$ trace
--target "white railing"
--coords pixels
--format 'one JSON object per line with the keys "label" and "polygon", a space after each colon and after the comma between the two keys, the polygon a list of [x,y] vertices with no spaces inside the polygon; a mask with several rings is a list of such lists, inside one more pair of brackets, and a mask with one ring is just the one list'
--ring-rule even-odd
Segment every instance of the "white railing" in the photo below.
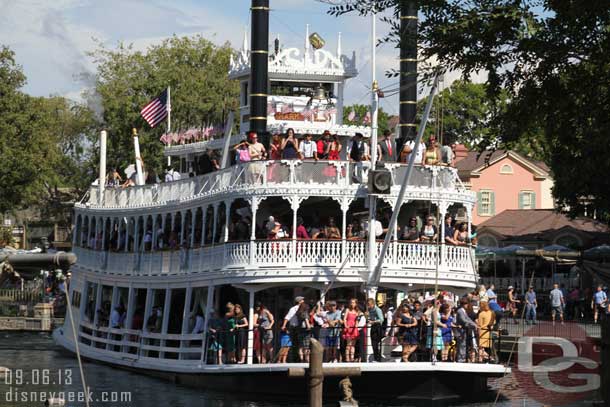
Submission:
{"label": "white railing", "polygon": [[[259,267],[280,266],[286,269],[317,266],[338,268],[348,255],[348,267],[362,269],[367,265],[367,242],[362,240],[298,240],[266,240],[262,241],[231,242],[187,250],[130,253],[96,251],[80,248],[73,249],[77,256],[79,265],[112,274],[145,275],[177,274],[206,272],[225,269],[255,269]],[[470,273],[474,273],[474,265],[472,261],[472,249],[468,247],[414,243],[392,242],[384,260],[384,267],[394,269],[419,269],[426,270],[435,269],[437,265],[443,270]],[[382,243],[378,241],[377,246],[379,251]]]}
{"label": "white railing", "polygon": [[[172,182],[123,188],[118,187],[104,189],[103,203],[99,203],[99,188],[93,185],[88,193],[88,199],[76,205],[78,207],[95,207],[115,208],[142,207],[186,201],[218,193],[233,191],[241,191],[245,188],[250,189],[263,188],[270,185],[294,185],[301,188],[305,185],[314,186],[343,186],[358,185],[352,176],[355,166],[347,161],[318,161],[281,160],[277,161],[264,161],[244,163],[208,174]],[[461,192],[465,191],[454,168],[447,167],[415,166],[409,182],[410,188],[441,189]],[[395,188],[399,187],[406,173],[406,166],[402,164],[389,164],[385,166],[391,171]]]}

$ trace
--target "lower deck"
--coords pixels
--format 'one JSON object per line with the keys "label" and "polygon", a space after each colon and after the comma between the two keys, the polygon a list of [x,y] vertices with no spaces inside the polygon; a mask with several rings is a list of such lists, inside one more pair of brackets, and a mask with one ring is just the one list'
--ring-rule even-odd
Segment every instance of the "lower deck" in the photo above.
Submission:
{"label": "lower deck", "polygon": [[[354,396],[359,399],[392,400],[401,399],[424,400],[450,400],[466,398],[477,399],[487,390],[487,379],[506,375],[510,373],[510,368],[495,364],[436,362],[419,362],[399,363],[393,362],[374,363],[324,363],[324,367],[344,367],[359,370],[359,374],[350,378],[353,384]],[[198,360],[175,363],[147,358],[131,359],[114,352],[92,348],[88,346],[80,346],[80,355],[86,359],[161,378],[178,384],[221,391],[237,391],[243,394],[261,394],[302,399],[306,394],[307,389],[306,376],[294,377],[289,374],[290,370],[307,369],[307,363],[274,363],[254,365],[207,365]],[[339,377],[324,377],[324,393],[326,397],[339,397]],[[61,328],[54,332],[55,341],[68,350],[74,353],[74,344]],[[240,396],[232,393],[235,398]]]}

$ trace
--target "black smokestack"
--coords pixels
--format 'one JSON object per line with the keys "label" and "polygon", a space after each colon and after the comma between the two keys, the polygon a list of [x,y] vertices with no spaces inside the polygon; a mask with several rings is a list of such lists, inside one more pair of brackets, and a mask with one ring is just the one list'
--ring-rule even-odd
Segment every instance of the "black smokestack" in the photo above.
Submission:
{"label": "black smokestack", "polygon": [[256,131],[261,134],[266,131],[267,105],[268,71],[268,54],[269,32],[269,0],[252,0],[251,15],[251,44],[250,105],[250,119],[249,117],[250,130]]}
{"label": "black smokestack", "polygon": [[399,115],[400,137],[403,142],[408,139],[414,139],[416,131],[417,85],[417,15],[418,7],[417,0],[401,0],[400,5],[400,92],[399,96],[400,104]]}

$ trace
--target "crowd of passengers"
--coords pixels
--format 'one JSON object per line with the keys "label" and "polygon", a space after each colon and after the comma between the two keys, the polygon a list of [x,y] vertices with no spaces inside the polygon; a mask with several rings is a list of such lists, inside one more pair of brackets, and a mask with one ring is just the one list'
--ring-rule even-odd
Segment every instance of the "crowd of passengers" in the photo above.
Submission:
{"label": "crowd of passengers", "polygon": [[[380,362],[398,348],[402,362],[418,361],[485,362],[496,362],[496,351],[494,347],[498,319],[489,304],[496,300],[489,297],[484,293],[474,292],[459,299],[448,292],[440,292],[435,296],[421,297],[409,296],[395,308],[390,303],[379,307],[372,298],[360,305],[354,297],[348,301],[329,301],[322,303],[308,304],[303,297],[296,297],[294,306],[289,309],[282,320],[278,321],[264,305],[259,303],[255,306],[254,321],[254,362],[262,363],[308,362],[311,337],[316,339],[324,346],[325,362],[365,362],[369,329],[373,360]],[[248,320],[240,305],[228,303],[223,313],[211,311],[208,329],[208,341],[209,363],[218,364],[245,363],[247,354]],[[204,317],[200,313],[192,333],[202,333],[204,325]]]}
{"label": "crowd of passengers", "polygon": [[[263,160],[284,160],[289,159],[312,160],[339,160],[343,147],[337,134],[332,134],[327,130],[315,141],[312,134],[305,134],[298,138],[293,129],[289,127],[285,134],[272,134],[268,149],[260,142],[258,134],[253,131],[248,132],[247,137],[232,148],[232,163],[239,163]],[[454,166],[456,142],[449,141],[442,146],[432,134],[427,141],[423,141],[415,152],[415,165],[437,165]],[[377,146],[377,158],[379,162],[390,163],[394,162],[407,163],[416,147],[414,141],[407,141],[398,149],[395,138],[389,130],[385,130]],[[365,139],[362,133],[356,133],[347,144],[346,157],[360,170],[370,168],[371,154],[370,140]],[[196,159],[188,174],[189,177],[210,173],[220,169],[220,152],[208,149]],[[168,166],[161,175],[153,169],[148,169],[140,159],[146,185],[180,180],[182,176],[176,167]],[[136,185],[136,171],[130,172],[125,180],[116,168],[112,168],[106,178],[106,186],[127,188]]]}
{"label": "crowd of passengers", "polygon": [[[440,239],[439,229],[436,224],[436,219],[432,214],[422,217],[415,216],[410,217],[407,224],[398,227],[397,236],[399,241],[409,243],[438,243]],[[334,217],[327,217],[323,222],[314,213],[307,224],[302,216],[297,216],[296,239],[301,240],[338,240],[342,238],[341,231]],[[164,230],[160,224],[154,236],[151,228],[147,228],[141,239],[143,251],[177,250],[189,247],[190,239],[189,233],[185,233],[185,238],[181,239],[180,230]],[[473,225],[469,234],[467,222],[456,222],[451,214],[446,214],[443,225],[445,244],[458,246],[477,245],[476,232]],[[133,250],[134,236],[121,233],[116,228],[106,236],[105,243],[103,232],[91,236],[85,246],[94,250],[124,251],[127,243],[129,250]],[[289,239],[293,236],[291,227],[278,218],[271,216],[265,222],[256,225],[255,238],[263,240],[274,240]],[[252,221],[251,216],[247,213],[242,216],[234,216],[229,225],[229,241],[250,241]],[[368,220],[366,216],[359,216],[346,226],[346,239],[351,240],[367,239],[368,234]],[[376,220],[374,228],[376,239],[384,239],[387,232],[391,214],[388,210],[380,214],[381,220]],[[195,229],[195,242],[201,242],[201,230]],[[217,228],[217,235],[213,241],[219,241],[222,228]],[[213,230],[210,226],[206,236],[212,236]]]}

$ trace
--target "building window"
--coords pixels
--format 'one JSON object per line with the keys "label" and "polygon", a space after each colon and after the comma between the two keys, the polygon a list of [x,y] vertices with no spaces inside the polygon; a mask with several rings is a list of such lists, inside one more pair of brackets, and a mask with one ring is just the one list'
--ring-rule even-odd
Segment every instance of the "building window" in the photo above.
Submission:
{"label": "building window", "polygon": [[478,216],[493,216],[495,213],[495,199],[494,192],[489,190],[483,190],[478,193]]}
{"label": "building window", "polygon": [[513,170],[512,166],[508,164],[505,164],[501,166],[500,171],[501,174],[513,174]]}
{"label": "building window", "polygon": [[535,209],[536,205],[535,206],[536,200],[535,193],[532,191],[521,191],[519,194],[519,209]]}

